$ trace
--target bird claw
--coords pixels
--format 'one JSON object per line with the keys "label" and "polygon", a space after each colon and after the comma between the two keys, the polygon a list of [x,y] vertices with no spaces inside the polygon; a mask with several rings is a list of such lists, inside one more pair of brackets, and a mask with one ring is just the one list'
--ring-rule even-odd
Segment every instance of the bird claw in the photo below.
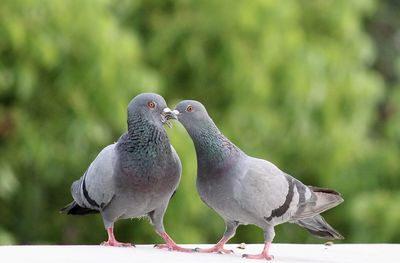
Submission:
{"label": "bird claw", "polygon": [[169,251],[175,251],[191,253],[194,252],[194,249],[191,249],[183,248],[177,245],[160,244],[156,244],[152,247],[160,249],[167,249]]}
{"label": "bird claw", "polygon": [[232,250],[223,249],[216,252],[219,254],[234,254],[234,251]]}
{"label": "bird claw", "polygon": [[243,253],[242,258],[251,259],[260,259],[273,260],[274,258],[274,256],[273,255],[265,254],[261,253],[263,254],[254,255],[244,254]]}
{"label": "bird claw", "polygon": [[133,244],[129,243],[124,243],[116,241],[103,241],[100,245],[104,246],[117,247],[137,247]]}
{"label": "bird claw", "polygon": [[172,249],[170,247],[165,244],[156,244],[152,247],[160,249],[168,249],[170,252]]}
{"label": "bird claw", "polygon": [[213,248],[205,249],[197,248],[193,249],[194,252],[205,253],[210,253],[227,254],[234,254],[234,251],[232,250],[225,249],[221,247],[222,248],[216,247],[211,247]]}

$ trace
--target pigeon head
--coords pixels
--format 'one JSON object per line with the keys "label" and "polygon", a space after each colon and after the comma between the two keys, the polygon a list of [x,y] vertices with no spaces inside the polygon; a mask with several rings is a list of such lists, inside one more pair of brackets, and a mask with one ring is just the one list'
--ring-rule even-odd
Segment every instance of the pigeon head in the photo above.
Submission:
{"label": "pigeon head", "polygon": [[211,118],[210,118],[206,109],[200,102],[193,100],[184,100],[178,104],[173,112],[177,116],[179,120],[188,132],[191,135],[195,135],[194,134],[203,130],[207,130],[209,132],[213,130],[218,131],[218,130]]}
{"label": "pigeon head", "polygon": [[176,114],[168,108],[166,103],[163,97],[157,94],[153,93],[143,93],[138,95],[132,99],[128,106],[128,127],[130,124],[144,119],[157,126],[161,126],[164,124],[171,126],[169,119],[176,119]]}

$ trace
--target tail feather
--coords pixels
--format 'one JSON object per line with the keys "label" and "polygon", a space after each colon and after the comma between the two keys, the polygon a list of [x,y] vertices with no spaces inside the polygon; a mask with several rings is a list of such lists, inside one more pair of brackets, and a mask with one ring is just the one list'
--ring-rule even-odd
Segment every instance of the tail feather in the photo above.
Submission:
{"label": "tail feather", "polygon": [[324,193],[333,194],[339,196],[341,196],[341,194],[335,190],[327,188],[324,188],[312,186],[308,186],[309,190],[310,189],[314,192],[320,192]]}
{"label": "tail feather", "polygon": [[95,214],[100,212],[97,210],[92,209],[79,206],[75,201],[74,201],[69,204],[61,209],[59,213],[63,213],[75,215]]}
{"label": "tail feather", "polygon": [[328,224],[321,215],[316,215],[316,216],[309,218],[302,219],[294,222],[295,223],[305,228],[312,234],[320,238],[331,239],[344,239],[344,237],[337,231]]}
{"label": "tail feather", "polygon": [[340,193],[336,192],[335,190],[310,186],[307,187],[313,192],[313,196],[311,200],[304,204],[298,212],[293,218],[298,220],[312,217],[323,212],[332,208],[338,205],[344,201]]}

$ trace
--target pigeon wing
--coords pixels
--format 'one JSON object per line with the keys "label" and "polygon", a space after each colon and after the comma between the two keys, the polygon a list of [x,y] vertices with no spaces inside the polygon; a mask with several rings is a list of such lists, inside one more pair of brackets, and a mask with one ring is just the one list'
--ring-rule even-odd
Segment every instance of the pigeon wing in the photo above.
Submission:
{"label": "pigeon wing", "polygon": [[113,178],[115,171],[115,165],[117,158],[115,147],[115,143],[104,148],[98,155],[80,179],[74,182],[71,188],[71,192],[74,199],[77,204],[82,207],[98,210],[103,210],[110,202],[114,196],[115,192]]}
{"label": "pigeon wing", "polygon": [[240,190],[235,192],[240,193],[237,197],[241,203],[242,207],[259,218],[263,218],[268,221],[276,217],[281,217],[293,208],[294,189],[293,185],[283,172],[273,164],[265,160],[249,157],[248,157],[244,164],[240,166],[245,168],[243,175],[239,178],[237,186]]}

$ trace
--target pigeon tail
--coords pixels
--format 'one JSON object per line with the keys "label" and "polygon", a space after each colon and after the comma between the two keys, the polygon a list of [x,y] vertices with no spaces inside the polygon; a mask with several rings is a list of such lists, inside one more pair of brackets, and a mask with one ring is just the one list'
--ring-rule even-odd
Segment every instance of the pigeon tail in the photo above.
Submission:
{"label": "pigeon tail", "polygon": [[340,193],[332,189],[316,187],[312,186],[308,186],[310,190],[312,190],[314,194],[315,194],[317,198],[316,200],[316,204],[314,208],[315,209],[317,210],[318,214],[322,212],[337,206],[338,205],[344,201]]}
{"label": "pigeon tail", "polygon": [[302,219],[294,222],[295,223],[305,228],[312,234],[317,237],[327,239],[344,239],[344,237],[328,224],[321,215],[316,215],[316,216],[309,218]]}
{"label": "pigeon tail", "polygon": [[79,206],[74,200],[73,202],[72,202],[60,210],[60,213],[63,213],[75,215],[95,214],[100,212],[97,210],[92,209]]}
{"label": "pigeon tail", "polygon": [[308,186],[308,187],[313,193],[312,202],[309,202],[302,206],[297,213],[293,217],[294,220],[298,220],[312,217],[332,208],[335,207],[344,201],[344,200],[340,194],[334,190],[331,189]]}

